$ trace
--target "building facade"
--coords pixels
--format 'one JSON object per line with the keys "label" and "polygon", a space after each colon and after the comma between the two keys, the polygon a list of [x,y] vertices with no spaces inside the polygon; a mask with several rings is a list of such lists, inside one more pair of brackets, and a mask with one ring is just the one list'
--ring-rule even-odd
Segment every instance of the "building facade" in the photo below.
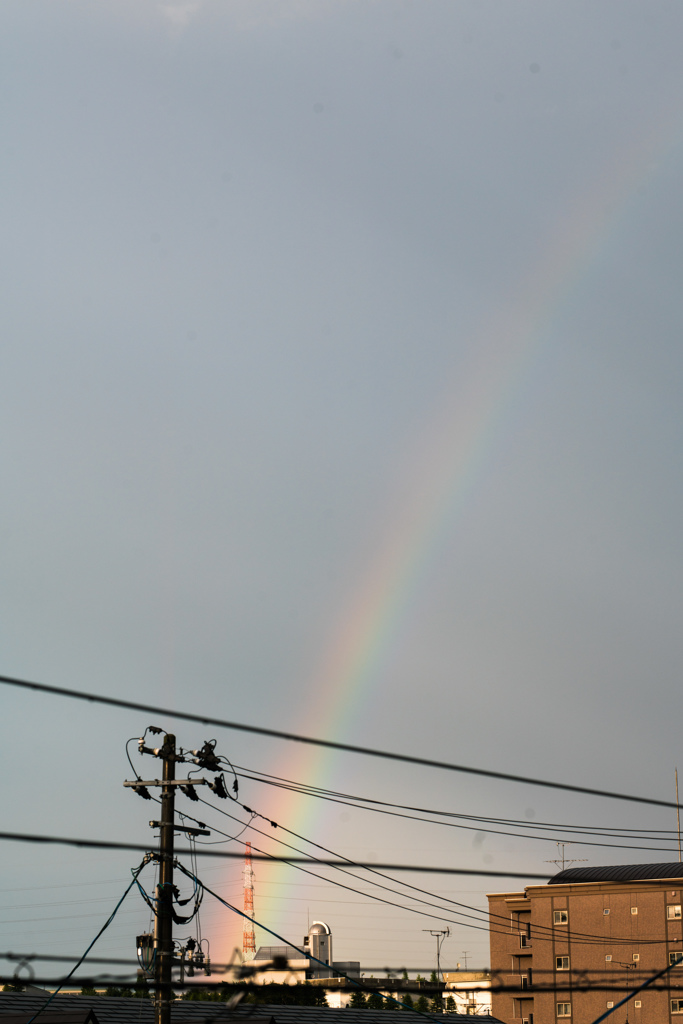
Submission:
{"label": "building facade", "polygon": [[443,976],[445,987],[444,997],[453,996],[455,1003],[455,1011],[460,1014],[469,1015],[490,1015],[492,1011],[491,988],[491,974],[487,971],[463,971],[459,970],[454,972],[445,972]]}
{"label": "building facade", "polygon": [[356,961],[332,961],[332,933],[330,927],[325,922],[314,921],[303,941],[300,949],[290,946],[267,946],[259,947],[253,961],[253,966],[258,967],[259,963],[263,963],[263,968],[255,974],[254,979],[257,983],[297,984],[308,981],[339,978],[341,974],[360,978],[360,963]]}
{"label": "building facade", "polygon": [[673,964],[672,969],[650,987],[636,994],[613,1016],[616,1024],[683,1024],[683,863],[566,869],[555,876],[545,885],[530,886],[521,891],[490,894],[489,905],[493,1014],[507,1024],[590,1024],[651,976]]}

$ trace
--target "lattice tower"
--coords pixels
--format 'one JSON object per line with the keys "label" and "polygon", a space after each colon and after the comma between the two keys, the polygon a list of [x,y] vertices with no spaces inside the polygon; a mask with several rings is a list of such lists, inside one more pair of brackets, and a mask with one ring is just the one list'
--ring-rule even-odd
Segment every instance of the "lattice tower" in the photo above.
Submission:
{"label": "lattice tower", "polygon": [[[251,842],[245,842],[245,860],[243,872],[244,886],[244,912],[249,919],[254,917],[254,889],[253,884],[254,876],[251,855]],[[243,961],[253,960],[256,952],[255,941],[255,935],[253,921],[245,918],[243,928],[243,940],[242,953]]]}

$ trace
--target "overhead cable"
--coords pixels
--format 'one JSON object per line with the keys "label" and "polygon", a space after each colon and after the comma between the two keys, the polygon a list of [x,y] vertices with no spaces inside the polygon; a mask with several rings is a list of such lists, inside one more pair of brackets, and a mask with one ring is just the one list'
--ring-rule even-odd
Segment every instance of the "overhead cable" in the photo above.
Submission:
{"label": "overhead cable", "polygon": [[[194,878],[195,882],[227,908],[281,941],[290,946],[300,953],[304,959],[312,960],[324,967],[329,969],[329,964],[313,956],[310,950],[306,952],[288,940],[232,905],[206,886],[197,878],[185,869],[182,865],[178,865],[181,871],[190,877]],[[338,976],[346,980],[355,987],[361,990],[375,991],[373,987],[366,985],[342,971],[337,971]],[[391,996],[384,997],[402,1009],[403,1003]],[[414,1011],[430,1020],[436,1020],[431,1015],[419,1010]]]}
{"label": "overhead cable", "polygon": [[[469,825],[456,821],[440,821],[389,809],[403,806],[398,804],[352,796],[342,800],[341,796],[329,795],[323,791],[317,792],[314,787],[295,784],[288,785],[240,773],[240,777],[280,788],[306,796],[311,796],[344,806],[414,821],[477,832],[548,842],[549,836],[507,831],[500,829],[488,828],[481,824]],[[582,845],[606,848],[629,849],[657,852],[677,853],[676,847],[641,846],[632,844],[596,842],[582,839],[572,841]],[[466,816],[443,812],[425,810],[425,813],[439,814],[452,818],[465,818]],[[571,829],[564,829],[560,827],[553,830],[556,834],[560,832],[568,832],[574,835],[586,835]],[[482,819],[471,820],[496,822],[496,819]],[[609,836],[609,832],[596,834]],[[418,808],[407,808],[413,810],[421,810]]]}
{"label": "overhead cable", "polygon": [[117,913],[130,891],[137,883],[139,875],[148,862],[146,858],[138,867],[131,872],[133,876],[129,884],[108,918],[90,943],[85,951],[71,970],[67,975],[59,984],[54,991],[36,1013],[29,1019],[28,1024],[33,1024],[33,1022],[47,1007],[59,992],[63,986],[74,974],[77,969],[84,961],[90,951],[98,940],[114,919]]}
{"label": "overhead cable", "polygon": [[[410,912],[472,929],[499,934],[509,934],[509,917],[458,902],[393,878],[386,874],[337,854],[333,851],[300,835],[235,801],[252,815],[252,822],[244,823],[227,811],[200,798],[206,806],[258,833],[300,853],[301,851],[273,835],[262,830],[253,824],[253,817],[258,816],[308,844],[340,858],[345,865],[366,870],[396,884],[457,907],[472,911],[481,917],[476,917],[461,910],[453,910],[374,882],[378,888],[442,911],[440,915],[434,915],[419,908],[393,902],[368,891],[361,890],[332,878],[328,878],[289,860],[285,862],[305,873],[342,889],[364,896],[369,899]],[[555,941],[556,933],[550,926],[534,925],[534,937],[536,941]],[[596,934],[575,932],[574,937],[584,945],[603,944],[604,938]],[[615,945],[632,944],[632,939],[613,936],[612,941]],[[336,867],[344,874],[359,881],[364,881],[343,867]],[[451,917],[445,917],[444,913],[456,914],[457,918],[466,918],[471,920],[455,920]],[[640,944],[647,945],[658,941],[642,939]],[[266,853],[253,845],[251,850],[261,854]],[[324,860],[315,858],[314,863],[325,865]],[[212,825],[214,831],[224,834]]]}
{"label": "overhead cable", "polygon": [[[641,991],[653,985],[654,982],[663,977],[675,968],[680,967],[680,960],[667,965],[664,969],[658,972],[653,975],[640,985],[627,991],[627,995],[622,1000],[595,1019],[591,1024],[599,1024]],[[674,985],[670,985],[672,990]],[[669,986],[661,986],[664,988]]]}
{"label": "overhead cable", "polygon": [[158,706],[29,681],[7,676],[0,676],[0,683],[30,690],[147,713],[158,714],[274,738],[383,759],[513,782],[600,797],[678,809],[683,805],[670,801],[605,790],[462,765],[335,741],[305,736],[280,730],[226,720],[211,716],[178,711]]}
{"label": "overhead cable", "polygon": [[[98,987],[105,984],[124,988],[143,1001],[147,998],[145,990],[153,991],[158,987],[152,979],[146,979],[145,987],[138,996],[136,982],[131,975],[115,976],[103,974],[89,977],[79,975],[76,980],[82,987]],[[467,985],[467,993],[496,994],[513,993],[521,997],[567,991],[567,985],[535,983],[532,989],[523,989],[517,984],[501,984],[494,987]],[[613,985],[597,981],[572,984],[571,992],[600,992],[616,994],[628,991],[630,1000],[634,993],[624,982]],[[254,983],[247,981],[225,982],[198,982],[191,987],[200,991],[224,992],[228,990],[254,992]],[[409,982],[394,990],[398,994],[427,995],[438,994],[444,997],[457,994],[457,990]],[[398,1004],[397,1008],[406,1009],[404,1002],[386,995],[391,986],[388,979],[379,978],[373,987],[365,979],[356,986],[367,994],[378,993]],[[35,977],[30,979],[30,983],[41,987],[64,986],[71,977]],[[664,984],[648,986],[650,991],[683,992],[683,984]],[[324,987],[325,991],[342,991],[347,986],[331,981]],[[179,992],[187,992],[188,982],[170,982],[170,987]],[[0,975],[0,985],[16,984],[16,976]],[[40,1008],[31,1020],[44,1011]],[[251,1006],[252,1010],[257,1017],[257,1007]],[[257,982],[259,992],[264,987]],[[412,1006],[412,1012],[420,1013]],[[627,1001],[625,999],[613,1009]],[[256,1005],[269,1005],[265,1002]],[[609,1015],[605,1014],[599,1020]]]}
{"label": "overhead cable", "polygon": [[[9,832],[2,831],[0,835],[0,840],[63,845],[86,848],[144,852],[150,850],[147,845],[100,840]],[[478,869],[444,868],[427,865],[408,865],[377,863],[369,863],[358,867],[398,871],[439,874],[528,879],[548,881],[549,873],[541,874]],[[275,861],[290,864],[317,864],[334,867],[345,867],[347,862],[334,859],[325,860],[321,859],[254,855],[252,859],[258,861]],[[194,855],[243,860],[243,854],[230,851],[207,850],[199,848],[175,850],[176,855],[190,857]]]}
{"label": "overhead cable", "polygon": [[[235,766],[239,777],[304,795],[337,802],[353,801],[346,806],[364,805],[391,808],[453,819],[482,823],[522,827],[537,831],[550,831],[553,835],[560,832],[578,835],[593,835],[602,838],[622,838],[658,841],[663,841],[670,835],[673,841],[678,832],[674,829],[665,830],[622,828],[603,826],[573,826],[562,823],[539,822],[524,820],[466,814],[404,804],[345,793],[287,779],[252,769]],[[520,838],[538,838],[534,836],[520,834]],[[430,822],[436,824],[448,824],[440,822]],[[490,831],[485,829],[476,829],[480,831]],[[519,833],[501,833],[515,835]]]}

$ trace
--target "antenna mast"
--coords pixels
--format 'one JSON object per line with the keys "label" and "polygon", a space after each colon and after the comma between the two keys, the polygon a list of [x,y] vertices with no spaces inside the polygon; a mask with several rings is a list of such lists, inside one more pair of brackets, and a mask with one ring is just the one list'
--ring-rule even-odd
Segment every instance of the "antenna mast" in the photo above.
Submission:
{"label": "antenna mast", "polygon": [[245,845],[245,860],[243,872],[244,886],[244,913],[248,916],[244,919],[243,932],[242,957],[244,962],[254,960],[256,951],[255,944],[255,935],[253,921],[248,919],[253,919],[254,913],[254,892],[253,883],[254,875],[251,856],[251,843],[247,841]]}
{"label": "antenna mast", "polygon": [[682,859],[681,852],[681,837],[680,814],[678,783],[678,773],[677,768],[675,770],[676,798],[678,842],[679,858],[680,863]]}
{"label": "antenna mast", "polygon": [[565,847],[574,843],[569,842],[558,842],[556,844],[559,853],[561,848],[561,859],[552,859],[544,861],[547,863],[554,863],[564,871],[567,865],[587,861],[587,858],[565,859]]}

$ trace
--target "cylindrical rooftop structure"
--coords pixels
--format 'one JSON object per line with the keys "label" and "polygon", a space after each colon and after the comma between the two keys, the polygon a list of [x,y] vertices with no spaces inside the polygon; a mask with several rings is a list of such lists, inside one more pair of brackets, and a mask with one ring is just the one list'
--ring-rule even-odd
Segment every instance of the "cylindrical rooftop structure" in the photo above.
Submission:
{"label": "cylindrical rooftop structure", "polygon": [[[309,941],[308,946],[310,955],[323,964],[332,966],[332,935],[330,927],[326,923],[319,921],[314,921],[309,929],[308,936]],[[320,963],[312,962],[311,967],[313,972],[323,971],[323,969]]]}

